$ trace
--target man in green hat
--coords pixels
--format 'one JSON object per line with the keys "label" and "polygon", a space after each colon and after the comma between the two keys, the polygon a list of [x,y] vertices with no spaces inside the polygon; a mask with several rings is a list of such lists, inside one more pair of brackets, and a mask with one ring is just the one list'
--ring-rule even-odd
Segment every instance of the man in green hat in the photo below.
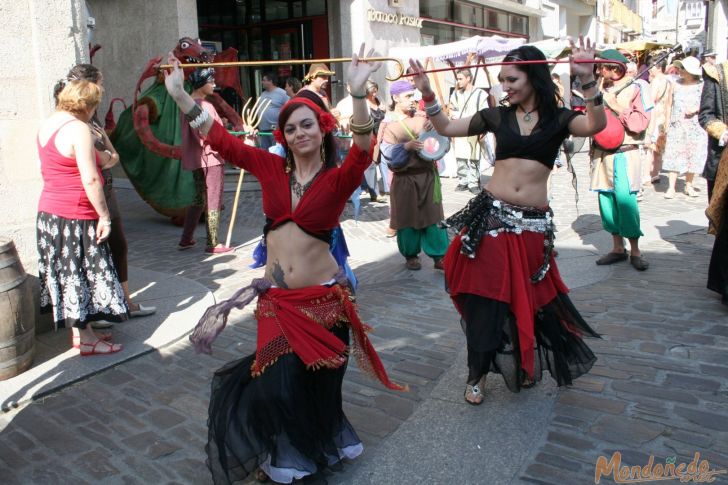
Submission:
{"label": "man in green hat", "polygon": [[[620,135],[624,130],[624,137],[620,147],[609,149],[600,146],[592,139],[591,189],[598,192],[600,213],[604,229],[611,233],[613,238],[613,249],[595,262],[599,265],[608,265],[628,260],[635,269],[642,271],[648,269],[648,263],[642,256],[638,243],[639,239],[643,234],[640,228],[640,219],[637,197],[641,184],[640,147],[645,144],[645,137],[650,118],[639,83],[629,83],[633,80],[625,74],[623,64],[599,64],[598,73],[608,116],[613,115],[620,123],[615,125]],[[600,54],[599,58],[627,63],[628,59],[615,49],[607,49]],[[628,239],[630,247],[629,255],[625,249],[624,238]]]}

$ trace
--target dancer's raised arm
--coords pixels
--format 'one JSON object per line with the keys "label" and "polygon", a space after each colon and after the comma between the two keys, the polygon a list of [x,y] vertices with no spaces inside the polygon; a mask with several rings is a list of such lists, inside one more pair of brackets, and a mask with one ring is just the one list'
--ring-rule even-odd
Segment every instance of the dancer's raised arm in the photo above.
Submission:
{"label": "dancer's raised arm", "polygon": [[184,90],[184,83],[185,79],[183,70],[179,67],[180,61],[170,52],[168,59],[168,64],[174,65],[170,70],[164,71],[165,83],[168,92],[180,109],[190,121],[192,126],[192,122],[199,120],[200,124],[193,127],[199,130],[201,135],[207,135],[214,122],[211,116],[204,116],[204,111],[197,105],[191,96]]}
{"label": "dancer's raised arm", "polygon": [[422,98],[425,102],[425,110],[434,128],[439,134],[450,137],[460,137],[467,136],[472,116],[451,120],[442,112],[442,108],[432,89],[424,68],[419,60],[410,59],[410,66],[414,74],[413,78],[416,86],[422,94]]}
{"label": "dancer's raised arm", "polygon": [[[353,143],[363,150],[368,151],[370,147],[373,127],[374,123],[369,110],[366,99],[367,95],[366,84],[370,78],[372,73],[378,70],[382,62],[365,62],[358,60],[364,56],[365,47],[362,42],[358,54],[352,54],[352,60],[347,69],[347,80],[350,87],[350,92],[352,97],[353,113],[350,123],[350,128],[353,135]],[[370,57],[377,56],[373,49],[370,49],[366,57]]]}

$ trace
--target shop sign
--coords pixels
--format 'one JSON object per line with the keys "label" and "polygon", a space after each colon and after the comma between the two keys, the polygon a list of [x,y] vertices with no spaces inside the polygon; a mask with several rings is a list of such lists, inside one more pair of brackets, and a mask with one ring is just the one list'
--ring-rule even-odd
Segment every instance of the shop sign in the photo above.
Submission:
{"label": "shop sign", "polygon": [[376,22],[400,25],[422,28],[423,19],[415,16],[406,15],[399,13],[390,13],[379,11],[372,9],[368,9],[367,14],[367,20],[370,22]]}

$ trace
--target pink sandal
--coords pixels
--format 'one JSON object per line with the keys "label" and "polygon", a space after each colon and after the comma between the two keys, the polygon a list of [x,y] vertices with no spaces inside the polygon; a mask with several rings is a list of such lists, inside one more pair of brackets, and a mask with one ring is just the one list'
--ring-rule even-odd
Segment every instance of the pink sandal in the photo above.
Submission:
{"label": "pink sandal", "polygon": [[[73,335],[72,338],[72,348],[77,349],[81,348],[80,347],[80,336],[77,336]],[[109,342],[113,339],[111,334],[102,334],[99,338],[104,341]]]}
{"label": "pink sandal", "polygon": [[[105,341],[100,338],[92,344],[90,343],[80,343],[80,356],[100,355],[104,355],[118,352],[122,350],[123,346],[120,344],[113,344]],[[99,344],[105,345],[105,350],[98,349]]]}

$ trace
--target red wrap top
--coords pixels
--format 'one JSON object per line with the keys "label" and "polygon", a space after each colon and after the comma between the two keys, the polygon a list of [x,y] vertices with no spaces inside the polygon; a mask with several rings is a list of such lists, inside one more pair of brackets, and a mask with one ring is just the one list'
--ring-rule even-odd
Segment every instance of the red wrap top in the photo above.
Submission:
{"label": "red wrap top", "polygon": [[285,159],[269,152],[246,145],[242,140],[231,135],[218,123],[214,123],[207,137],[207,141],[224,159],[256,176],[262,186],[264,214],[271,220],[269,230],[274,229],[288,221],[292,221],[308,234],[317,237],[330,232],[338,225],[340,216],[348,199],[361,181],[364,171],[371,162],[368,153],[353,144],[344,162],[340,167],[325,169],[316,179],[293,211],[290,184],[290,175],[285,172]]}

